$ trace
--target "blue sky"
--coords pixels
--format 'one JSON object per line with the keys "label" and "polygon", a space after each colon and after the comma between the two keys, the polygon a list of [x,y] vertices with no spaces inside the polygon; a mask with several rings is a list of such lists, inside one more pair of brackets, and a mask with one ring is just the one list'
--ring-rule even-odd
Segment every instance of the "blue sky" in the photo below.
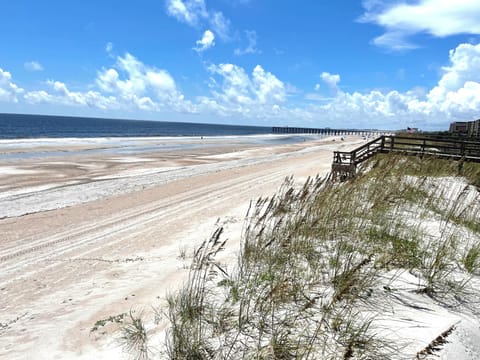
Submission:
{"label": "blue sky", "polygon": [[94,1],[90,0],[48,1],[15,0],[1,2],[0,43],[0,112],[11,112],[199,122],[324,127],[369,127],[394,129],[417,126],[423,129],[443,129],[452,121],[480,119],[480,2],[476,0],[359,1],[349,0],[321,1],[299,0],[180,0]]}

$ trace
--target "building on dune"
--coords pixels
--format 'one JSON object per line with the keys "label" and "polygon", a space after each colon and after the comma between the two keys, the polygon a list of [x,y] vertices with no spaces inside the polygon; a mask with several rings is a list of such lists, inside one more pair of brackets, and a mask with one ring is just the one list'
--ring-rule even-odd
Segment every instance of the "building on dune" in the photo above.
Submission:
{"label": "building on dune", "polygon": [[449,132],[453,134],[471,137],[480,137],[480,119],[477,120],[465,122],[452,122],[450,125]]}
{"label": "building on dune", "polygon": [[473,121],[467,123],[467,135],[473,137],[480,137],[480,119]]}

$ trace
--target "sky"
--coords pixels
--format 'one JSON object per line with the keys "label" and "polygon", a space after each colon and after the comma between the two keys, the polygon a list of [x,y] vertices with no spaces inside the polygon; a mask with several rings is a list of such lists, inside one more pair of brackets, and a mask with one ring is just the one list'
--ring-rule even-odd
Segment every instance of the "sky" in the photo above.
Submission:
{"label": "sky", "polygon": [[480,0],[474,0],[176,0],[37,0],[1,0],[0,5],[0,113],[20,113],[271,126],[399,129],[418,126],[421,130],[443,130],[453,121],[466,121],[480,118]]}

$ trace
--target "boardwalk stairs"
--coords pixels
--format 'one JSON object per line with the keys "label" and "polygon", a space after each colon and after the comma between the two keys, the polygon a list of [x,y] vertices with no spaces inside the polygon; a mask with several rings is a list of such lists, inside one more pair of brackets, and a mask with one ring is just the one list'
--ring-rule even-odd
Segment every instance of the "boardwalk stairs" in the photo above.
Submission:
{"label": "boardwalk stairs", "polygon": [[358,165],[366,160],[379,153],[398,153],[406,155],[421,156],[431,156],[459,161],[459,168],[464,161],[480,162],[480,141],[473,141],[454,138],[417,137],[390,135],[383,135],[349,152],[337,151],[334,152],[332,167],[332,180],[338,180],[343,181],[353,177],[356,175]]}

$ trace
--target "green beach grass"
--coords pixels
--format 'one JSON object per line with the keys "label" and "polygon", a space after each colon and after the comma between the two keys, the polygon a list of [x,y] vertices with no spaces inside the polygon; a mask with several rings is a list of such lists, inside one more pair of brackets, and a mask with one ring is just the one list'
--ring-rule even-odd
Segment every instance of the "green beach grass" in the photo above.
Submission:
{"label": "green beach grass", "polygon": [[189,277],[182,289],[168,297],[166,309],[157,311],[169,320],[164,347],[149,354],[147,332],[140,319],[131,317],[130,324],[124,328],[126,345],[136,358],[201,359],[397,359],[439,350],[431,344],[415,354],[407,345],[384,335],[385,322],[380,321],[401,295],[399,281],[405,274],[415,279],[411,293],[451,308],[468,301],[472,294],[471,279],[480,275],[480,165],[465,163],[460,172],[457,163],[445,160],[387,155],[378,155],[364,164],[355,178],[344,183],[333,183],[324,178],[311,178],[299,189],[289,177],[274,198],[262,198],[252,203],[245,220],[241,247],[235,266],[218,263],[215,256],[226,246],[221,227],[195,251]]}

